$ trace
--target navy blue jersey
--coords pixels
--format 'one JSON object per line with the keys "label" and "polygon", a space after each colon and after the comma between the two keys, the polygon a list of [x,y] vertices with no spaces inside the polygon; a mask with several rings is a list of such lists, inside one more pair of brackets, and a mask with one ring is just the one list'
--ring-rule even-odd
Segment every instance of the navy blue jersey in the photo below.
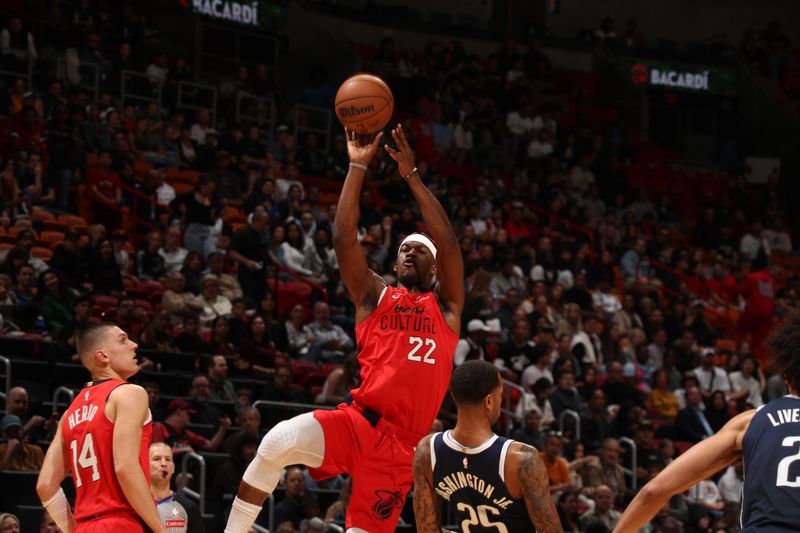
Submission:
{"label": "navy blue jersey", "polygon": [[505,486],[504,473],[505,460],[509,447],[515,441],[494,435],[477,448],[466,448],[452,438],[451,432],[436,433],[431,440],[431,462],[433,470],[433,489],[447,504],[454,523],[460,526],[462,533],[480,533],[535,532],[534,527],[529,517],[523,500],[514,500]]}
{"label": "navy blue jersey", "polygon": [[743,440],[744,477],[741,522],[742,531],[750,533],[799,531],[800,527],[800,398],[796,396],[785,396],[771,402],[760,409],[752,418]]}

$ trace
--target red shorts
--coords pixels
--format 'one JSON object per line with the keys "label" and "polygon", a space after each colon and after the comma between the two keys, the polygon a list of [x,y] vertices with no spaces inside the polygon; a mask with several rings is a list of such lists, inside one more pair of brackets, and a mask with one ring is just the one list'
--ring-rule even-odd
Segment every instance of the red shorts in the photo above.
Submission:
{"label": "red shorts", "polygon": [[132,517],[121,515],[109,515],[78,522],[74,531],[76,533],[123,533],[144,533],[145,530],[141,521]]}
{"label": "red shorts", "polygon": [[314,416],[321,425],[325,436],[325,456],[320,468],[308,469],[314,479],[326,479],[341,473],[348,473],[352,478],[352,491],[346,514],[346,528],[355,527],[374,533],[394,531],[408,493],[413,483],[412,464],[415,446],[419,438],[381,419],[374,428],[356,407],[342,404],[335,410],[324,410],[314,411]]}

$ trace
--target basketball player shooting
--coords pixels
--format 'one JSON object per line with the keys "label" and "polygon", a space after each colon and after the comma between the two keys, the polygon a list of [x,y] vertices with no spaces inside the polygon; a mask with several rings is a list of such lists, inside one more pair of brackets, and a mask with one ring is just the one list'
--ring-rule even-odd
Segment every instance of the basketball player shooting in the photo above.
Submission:
{"label": "basketball player shooting", "polygon": [[550,496],[548,473],[537,450],[530,446],[493,434],[492,427],[500,416],[503,388],[503,382],[495,366],[486,361],[471,360],[455,368],[450,383],[450,390],[458,410],[457,426],[452,430],[424,437],[417,446],[413,464],[414,486],[414,509],[418,533],[439,533],[442,529],[440,512],[443,499],[463,531],[562,533],[563,529]]}
{"label": "basketball player shooting", "polygon": [[[37,483],[37,492],[50,516],[64,533],[87,531],[98,533],[144,532],[143,522],[153,533],[166,533],[152,497],[146,473],[149,469],[149,443],[152,423],[145,389],[125,381],[137,372],[136,345],[123,330],[110,322],[90,325],[78,336],[77,349],[81,362],[90,371],[92,379],[75,398],[60,421],[56,434],[47,452]],[[76,490],[74,518],[61,485],[70,470]]]}
{"label": "basketball player shooting", "polygon": [[353,478],[353,490],[346,514],[347,532],[393,532],[412,482],[413,448],[428,431],[440,407],[449,382],[464,300],[462,259],[460,246],[444,209],[421,180],[414,163],[414,156],[400,125],[391,132],[396,148],[385,146],[417,202],[432,239],[422,234],[410,234],[400,245],[395,266],[398,282],[397,287],[388,287],[382,277],[369,270],[364,253],[358,241],[359,198],[368,167],[381,144],[382,132],[369,143],[346,129],[350,168],[343,186],[334,223],[334,245],[343,280],[356,309],[356,333],[361,371],[361,386],[351,392],[352,403],[331,411],[319,410],[279,423],[263,438],[256,457],[245,472],[226,527],[226,533],[246,533],[258,515],[264,500],[274,489],[286,464],[306,464],[315,478],[321,479],[348,472]]}
{"label": "basketball player shooting", "polygon": [[790,394],[774,400],[756,410],[747,411],[736,416],[715,434],[690,448],[643,487],[622,515],[615,529],[614,533],[635,533],[645,524],[676,494],[686,490],[742,457],[744,466],[740,531],[744,533],[768,532],[785,533],[798,530],[800,522],[800,433],[797,428],[800,415],[800,317],[795,315],[788,323],[781,325],[769,341],[773,369],[783,375]]}

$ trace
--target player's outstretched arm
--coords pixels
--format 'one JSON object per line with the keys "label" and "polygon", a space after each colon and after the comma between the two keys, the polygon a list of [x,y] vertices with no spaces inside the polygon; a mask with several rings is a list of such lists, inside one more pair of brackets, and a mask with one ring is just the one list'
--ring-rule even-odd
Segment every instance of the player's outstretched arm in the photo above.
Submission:
{"label": "player's outstretched arm", "polygon": [[37,493],[44,506],[48,511],[50,515],[64,533],[71,533],[75,527],[75,522],[67,500],[61,488],[61,484],[65,478],[68,472],[66,447],[63,439],[60,420],[56,433],[46,453],[38,478],[36,487]]}
{"label": "player's outstretched arm", "polygon": [[440,503],[433,487],[430,447],[431,436],[426,436],[417,445],[413,462],[414,491],[413,496],[413,504],[418,533],[441,533]]}
{"label": "player's outstretched arm", "polygon": [[716,434],[693,446],[662,471],[639,492],[624,512],[613,533],[635,533],[649,521],[669,500],[674,495],[684,491],[734,462],[740,456],[742,439],[755,410],[750,410],[733,418]]}
{"label": "player's outstretched arm", "polygon": [[539,452],[534,448],[517,442],[512,449],[508,459],[512,462],[511,467],[516,466],[514,471],[530,518],[539,533],[563,533],[563,529],[550,493],[549,479],[546,467],[542,461]]}
{"label": "player's outstretched arm", "polygon": [[108,398],[115,416],[112,446],[115,471],[118,481],[127,500],[136,512],[154,533],[166,533],[151,494],[149,483],[139,461],[143,427],[148,415],[148,399],[146,391],[140,386],[131,384],[117,387]]}
{"label": "player's outstretched arm", "polygon": [[379,147],[383,134],[379,132],[371,143],[364,145],[355,133],[346,128],[345,132],[349,156],[351,164],[338,201],[336,214],[333,224],[333,243],[342,279],[356,308],[356,321],[359,322],[365,319],[377,304],[379,295],[385,284],[382,278],[369,270],[364,253],[357,239],[360,195],[368,166]]}
{"label": "player's outstretched arm", "polygon": [[463,275],[464,271],[463,260],[459,242],[446,212],[437,199],[423,183],[416,169],[414,155],[401,125],[391,131],[397,150],[385,144],[385,149],[397,163],[399,173],[406,181],[419,205],[427,228],[434,240],[438,250],[437,259],[440,300],[450,315],[448,322],[456,333],[460,332],[460,317],[464,302]]}

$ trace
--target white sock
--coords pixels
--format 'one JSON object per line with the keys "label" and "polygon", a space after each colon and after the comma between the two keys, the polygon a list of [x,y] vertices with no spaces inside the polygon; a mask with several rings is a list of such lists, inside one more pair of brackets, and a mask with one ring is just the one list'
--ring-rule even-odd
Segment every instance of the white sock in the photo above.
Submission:
{"label": "white sock", "polygon": [[257,518],[261,511],[261,507],[242,500],[237,496],[234,500],[232,507],[224,532],[227,533],[248,533],[251,527]]}

